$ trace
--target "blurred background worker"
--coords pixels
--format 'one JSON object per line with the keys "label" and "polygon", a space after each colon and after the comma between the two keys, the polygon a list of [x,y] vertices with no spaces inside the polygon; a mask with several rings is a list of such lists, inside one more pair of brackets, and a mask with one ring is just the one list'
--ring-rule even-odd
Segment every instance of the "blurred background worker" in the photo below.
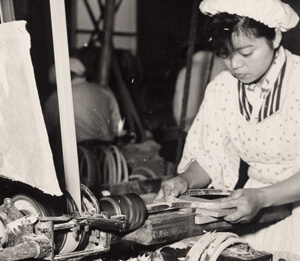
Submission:
{"label": "blurred background worker", "polygon": [[[118,125],[121,118],[118,104],[113,92],[109,89],[87,81],[85,77],[86,70],[83,64],[76,58],[70,58],[70,65],[74,112],[77,143],[84,141],[91,140],[98,140],[106,142],[112,142],[116,137],[118,130]],[[46,102],[44,108],[44,116],[47,129],[50,138],[57,135],[60,135],[60,127],[57,91],[55,90],[49,97]],[[53,65],[49,71],[49,81],[52,86],[56,88],[56,81],[55,68]]]}
{"label": "blurred background worker", "polygon": [[[118,132],[118,126],[121,118],[118,103],[112,91],[106,87],[103,87],[94,83],[87,81],[85,75],[86,70],[83,64],[76,58],[70,58],[70,65],[72,89],[74,113],[77,144],[110,144],[114,142]],[[43,112],[53,156],[55,166],[57,174],[61,187],[64,187],[64,176],[63,159],[61,137],[58,100],[56,85],[56,79],[55,68],[53,65],[49,71],[49,82],[55,90],[46,101],[43,107]]]}

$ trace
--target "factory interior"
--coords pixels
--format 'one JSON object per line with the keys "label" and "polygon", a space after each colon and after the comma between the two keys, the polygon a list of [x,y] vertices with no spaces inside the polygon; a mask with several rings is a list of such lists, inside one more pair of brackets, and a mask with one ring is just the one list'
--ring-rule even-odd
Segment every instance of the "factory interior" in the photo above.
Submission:
{"label": "factory interior", "polygon": [[[274,260],[269,252],[253,249],[235,236],[235,232],[269,224],[283,219],[292,212],[286,205],[263,209],[254,220],[246,224],[233,224],[223,219],[225,212],[205,209],[214,200],[229,196],[231,191],[206,188],[187,191],[178,201],[157,203],[155,199],[164,181],[177,176],[177,167],[181,158],[187,133],[203,100],[206,86],[219,73],[226,69],[221,60],[211,51],[208,40],[203,32],[209,20],[199,10],[199,0],[0,0],[1,23],[0,28],[1,57],[0,72],[1,103],[5,116],[0,116],[2,140],[1,152],[0,227],[0,260],[100,260],[107,261],[128,260],[132,261],[147,260],[164,261],[199,260],[201,245],[204,241],[217,242],[216,233],[225,239],[236,239],[221,250],[217,258],[200,260]],[[296,55],[300,55],[300,24],[291,31],[285,33],[281,45]],[[296,0],[285,0],[296,12],[300,15],[300,2]],[[240,171],[247,169],[248,165],[241,161]]]}

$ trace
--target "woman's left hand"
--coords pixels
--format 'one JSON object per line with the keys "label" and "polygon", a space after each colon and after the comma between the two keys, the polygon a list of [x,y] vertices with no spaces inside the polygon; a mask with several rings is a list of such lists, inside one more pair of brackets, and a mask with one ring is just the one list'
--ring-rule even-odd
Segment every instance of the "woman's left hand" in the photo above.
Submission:
{"label": "woman's left hand", "polygon": [[228,197],[221,200],[218,207],[222,209],[230,208],[234,208],[238,209],[235,212],[224,217],[224,220],[228,221],[232,223],[244,222],[248,222],[252,220],[257,214],[263,206],[263,197],[262,193],[260,189],[240,189],[235,191]]}

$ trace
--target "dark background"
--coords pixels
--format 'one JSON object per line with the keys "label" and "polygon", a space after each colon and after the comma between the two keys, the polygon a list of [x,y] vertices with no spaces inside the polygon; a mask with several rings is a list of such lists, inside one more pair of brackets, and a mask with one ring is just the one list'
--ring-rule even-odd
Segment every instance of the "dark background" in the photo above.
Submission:
{"label": "dark background", "polygon": [[[172,114],[172,102],[174,93],[176,77],[179,71],[186,63],[189,33],[192,10],[192,0],[137,0],[137,42],[138,46],[137,57],[138,63],[135,62],[134,73],[139,75],[139,83],[132,87],[129,82],[127,87],[132,95],[143,122],[146,128],[155,131],[166,126],[173,126],[174,122]],[[22,19],[27,21],[27,27],[31,37],[32,47],[31,51],[36,80],[42,106],[51,92],[48,82],[48,71],[50,66],[53,62],[53,52],[51,30],[49,0],[14,0],[15,11],[17,20]],[[300,24],[290,32],[285,33],[282,44],[291,51],[296,54],[300,54]],[[202,29],[205,23],[205,17],[199,12],[197,39],[195,51],[204,49],[201,35]],[[66,7],[67,23],[69,34],[72,28],[72,18],[71,14],[72,6],[72,0],[66,0]],[[132,69],[132,65],[128,59],[123,59],[121,63],[125,73]],[[300,12],[300,2],[297,0],[286,0],[299,14]],[[69,37],[71,47],[71,37]]]}

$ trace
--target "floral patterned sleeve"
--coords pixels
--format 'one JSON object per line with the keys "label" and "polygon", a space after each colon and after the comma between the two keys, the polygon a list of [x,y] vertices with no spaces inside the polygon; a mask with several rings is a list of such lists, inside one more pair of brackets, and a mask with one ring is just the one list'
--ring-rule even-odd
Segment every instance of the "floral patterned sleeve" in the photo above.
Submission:
{"label": "floral patterned sleeve", "polygon": [[196,116],[187,136],[181,160],[178,166],[178,173],[184,172],[193,161],[197,161],[200,166],[205,170],[212,180],[211,184],[208,186],[218,189],[233,189],[238,177],[240,159],[233,145],[230,140],[230,135],[227,130],[226,125],[226,115],[222,106],[222,101],[224,88],[220,82],[215,80],[208,85],[203,102],[197,115]]}

